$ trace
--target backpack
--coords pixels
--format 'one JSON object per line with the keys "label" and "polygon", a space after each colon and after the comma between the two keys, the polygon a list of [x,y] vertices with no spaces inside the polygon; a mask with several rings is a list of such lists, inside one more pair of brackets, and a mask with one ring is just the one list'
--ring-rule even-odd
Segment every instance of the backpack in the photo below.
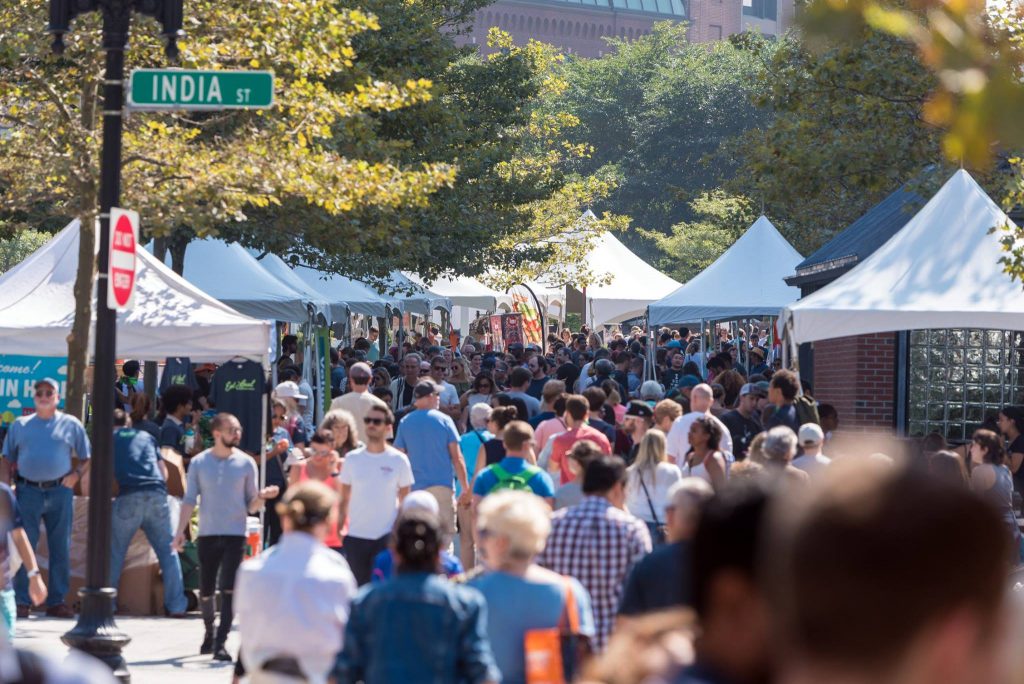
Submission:
{"label": "backpack", "polygon": [[539,473],[542,472],[538,467],[527,464],[522,471],[514,474],[508,472],[498,464],[490,465],[491,470],[497,478],[497,482],[492,488],[489,493],[503,490],[526,491],[532,493],[532,489],[529,485],[530,480]]}
{"label": "backpack", "polygon": [[804,394],[800,394],[795,399],[794,404],[798,421],[800,425],[811,423],[820,425],[820,418],[817,407],[816,401],[808,395]]}

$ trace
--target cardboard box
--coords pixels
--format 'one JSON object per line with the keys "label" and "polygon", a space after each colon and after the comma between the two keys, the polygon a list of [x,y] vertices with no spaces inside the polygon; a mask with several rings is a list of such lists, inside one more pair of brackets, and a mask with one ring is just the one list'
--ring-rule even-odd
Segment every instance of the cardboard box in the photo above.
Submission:
{"label": "cardboard box", "polygon": [[[162,581],[156,556],[144,534],[139,529],[133,537],[126,554],[118,589],[118,609],[126,614],[144,616],[163,615]],[[74,508],[70,556],[70,583],[66,603],[77,611],[80,605],[79,590],[85,586],[87,557],[88,498],[75,496],[73,502]],[[44,581],[49,585],[48,568],[48,550],[45,529],[42,525],[36,555]]]}
{"label": "cardboard box", "polygon": [[173,497],[182,498],[185,494],[185,471],[182,456],[171,447],[161,447],[160,454],[168,469],[167,486],[168,493]]}

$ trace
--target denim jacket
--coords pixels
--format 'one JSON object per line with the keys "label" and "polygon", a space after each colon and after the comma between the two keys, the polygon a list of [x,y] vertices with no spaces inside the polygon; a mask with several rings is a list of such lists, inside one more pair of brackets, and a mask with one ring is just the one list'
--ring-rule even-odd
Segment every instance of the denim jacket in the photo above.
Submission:
{"label": "denim jacket", "polygon": [[501,680],[486,633],[486,601],[474,588],[452,584],[438,575],[423,573],[398,574],[384,583],[365,586],[354,599],[345,632],[344,647],[337,660],[335,675],[339,684],[406,684],[476,684]]}

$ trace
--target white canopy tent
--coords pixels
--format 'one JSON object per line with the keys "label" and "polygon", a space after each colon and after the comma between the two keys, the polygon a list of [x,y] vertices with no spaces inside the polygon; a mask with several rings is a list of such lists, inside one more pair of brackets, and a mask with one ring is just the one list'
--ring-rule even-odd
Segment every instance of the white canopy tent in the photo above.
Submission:
{"label": "white canopy tent", "polygon": [[402,311],[402,304],[396,298],[381,294],[369,285],[353,279],[337,275],[329,275],[305,266],[294,267],[294,273],[310,287],[321,294],[332,307],[343,305],[347,306],[350,313],[378,317],[386,317],[389,308]]}
{"label": "white canopy tent", "polygon": [[791,275],[803,258],[785,239],[765,216],[760,216],[734,244],[713,263],[696,276],[667,296],[651,304],[648,311],[649,323],[653,326],[669,324],[759,316],[778,316],[784,307],[798,299],[800,289],[786,285],[784,278]]}
{"label": "white canopy tent", "polygon": [[[237,356],[266,360],[270,335],[270,324],[246,317],[187,282],[158,261],[143,248],[137,247],[136,303],[133,310],[117,314],[117,353],[118,357],[154,360],[175,356],[187,356],[194,362],[223,362]],[[75,220],[22,263],[0,277],[0,353],[39,356],[66,356],[68,335],[71,331],[75,304],[73,289],[78,265],[79,222]]]}
{"label": "white canopy tent", "polygon": [[586,288],[586,319],[591,326],[616,323],[643,315],[649,304],[660,299],[680,287],[680,283],[659,271],[631,251],[611,233],[606,231],[600,235],[585,260],[587,268],[598,277],[610,275],[612,279],[606,284],[596,284]]}
{"label": "white canopy tent", "polygon": [[399,271],[393,271],[388,279],[389,284],[398,290],[394,296],[402,302],[404,311],[427,317],[436,309],[442,310],[450,313],[453,305],[452,300],[445,296],[435,292],[416,282]]}
{"label": "white canopy tent", "polygon": [[864,261],[828,285],[787,307],[783,312],[784,334],[793,345],[824,339],[881,332],[937,328],[982,328],[1024,331],[1024,289],[1002,269],[1001,229],[992,234],[989,230],[1013,223],[965,170],[957,171],[919,212],[904,227]]}
{"label": "white canopy tent", "polygon": [[275,254],[269,253],[260,254],[255,250],[249,250],[249,252],[267,272],[293,290],[303,295],[308,303],[312,303],[318,312],[323,313],[328,323],[345,320],[348,314],[348,305],[344,302],[330,302],[319,292],[298,276],[286,262]]}
{"label": "white canopy tent", "polygon": [[[307,296],[292,289],[266,271],[241,245],[217,239],[208,238],[192,240],[186,247],[183,274],[185,279],[222,302],[246,315],[265,320],[274,320],[294,322],[306,322],[309,317]],[[170,262],[170,255],[166,255],[164,263]]]}
{"label": "white canopy tent", "polygon": [[[436,280],[429,286],[429,290],[442,297],[448,298],[453,306],[489,311],[496,311],[499,301],[509,302],[509,297],[503,293],[493,290],[474,278],[463,276],[452,277],[444,276]],[[415,274],[405,273],[406,277],[423,288],[427,287],[423,280]]]}

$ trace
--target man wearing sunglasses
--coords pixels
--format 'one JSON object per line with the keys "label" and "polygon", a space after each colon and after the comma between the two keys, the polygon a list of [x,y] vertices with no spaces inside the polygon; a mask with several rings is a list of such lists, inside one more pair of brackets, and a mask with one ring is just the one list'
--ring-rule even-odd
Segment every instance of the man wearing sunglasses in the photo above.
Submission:
{"label": "man wearing sunglasses", "polygon": [[430,378],[440,389],[440,410],[454,420],[458,420],[461,416],[461,408],[458,392],[454,386],[445,379],[450,375],[451,362],[442,355],[435,355],[430,364]]}
{"label": "man wearing sunglasses", "polygon": [[408,493],[414,481],[408,456],[386,443],[394,417],[386,406],[373,406],[362,419],[366,435],[365,446],[349,452],[340,475],[341,494],[339,530],[348,522],[348,532],[342,549],[359,586],[371,581],[374,559],[383,550],[387,548],[392,528],[402,501]]}
{"label": "man wearing sunglasses", "polygon": [[[87,469],[90,452],[90,445],[83,425],[77,418],[58,410],[60,388],[56,380],[46,378],[36,382],[34,388],[35,414],[18,418],[11,426],[3,445],[3,455],[6,467],[15,466],[16,495],[25,531],[34,551],[38,542],[40,520],[46,525],[49,563],[49,591],[46,602],[46,614],[52,617],[71,618],[74,612],[63,602],[70,586],[70,542],[73,511],[73,489]],[[30,603],[28,576],[23,566],[15,577],[14,585],[18,617],[28,618]]]}
{"label": "man wearing sunglasses", "polygon": [[[187,476],[186,490],[172,547],[180,553],[184,547],[185,535],[194,510],[201,499],[198,535],[196,540],[200,573],[200,603],[205,631],[199,654],[212,654],[214,660],[228,662],[233,659],[224,646],[233,622],[233,598],[235,578],[245,552],[247,515],[257,513],[267,501],[277,497],[280,487],[272,485],[259,490],[257,469],[253,458],[238,448],[242,435],[242,425],[234,415],[221,412],[210,421],[215,446],[202,452],[191,461]],[[221,595],[219,630],[214,634],[215,600],[218,578]]]}

